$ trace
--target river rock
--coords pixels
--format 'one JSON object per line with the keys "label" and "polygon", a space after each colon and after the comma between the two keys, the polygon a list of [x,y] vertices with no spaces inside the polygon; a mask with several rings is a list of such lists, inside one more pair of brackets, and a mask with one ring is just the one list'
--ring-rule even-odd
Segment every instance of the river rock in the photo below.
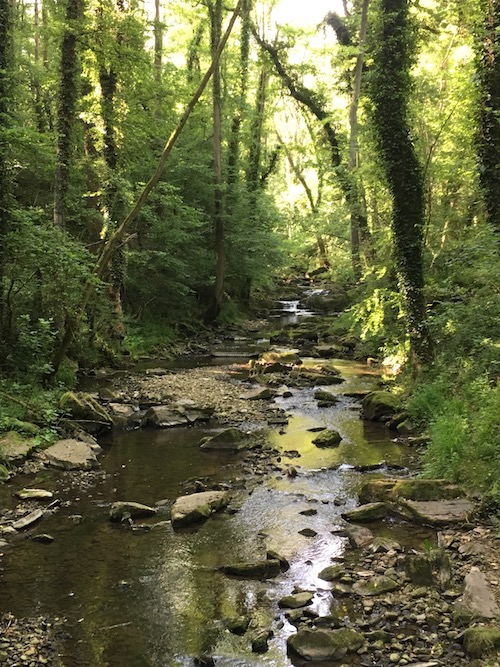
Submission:
{"label": "river rock", "polygon": [[114,522],[122,521],[129,518],[133,519],[150,517],[155,515],[157,511],[155,508],[139,503],[127,501],[119,501],[112,504],[110,511],[110,520]]}
{"label": "river rock", "polygon": [[495,601],[495,597],[491,588],[483,573],[476,567],[472,567],[470,571],[465,578],[465,586],[463,594],[455,603],[456,616],[462,620],[481,619],[491,619],[500,617],[500,609]]}
{"label": "river rock", "polygon": [[253,636],[251,640],[251,647],[253,653],[262,654],[268,651],[268,641],[273,635],[272,630],[258,630]]}
{"label": "river rock", "polygon": [[362,402],[362,410],[361,415],[363,419],[374,421],[380,421],[391,416],[397,412],[399,408],[399,399],[389,392],[383,391],[374,391],[367,395]]}
{"label": "river rock", "polygon": [[363,597],[367,597],[376,596],[399,589],[400,585],[397,581],[387,576],[380,575],[372,577],[368,580],[361,580],[354,583],[353,588],[354,592]]}
{"label": "river rock", "polygon": [[2,460],[8,463],[13,462],[19,462],[24,460],[29,456],[36,444],[33,438],[24,436],[16,431],[9,431],[2,434],[0,438],[0,450]]}
{"label": "river rock", "polygon": [[214,411],[214,407],[198,407],[195,402],[188,399],[183,399],[174,404],[170,405],[153,406],[145,413],[144,422],[147,425],[159,428],[167,428],[176,426],[192,424],[192,423],[209,420]]}
{"label": "river rock", "polygon": [[171,514],[172,526],[175,528],[181,527],[206,520],[211,514],[222,509],[228,505],[230,498],[229,492],[223,491],[206,491],[177,498],[172,507]]}
{"label": "river rock", "polygon": [[43,510],[38,509],[31,512],[20,519],[14,522],[11,527],[18,531],[23,530],[32,526],[40,520],[43,516]]}
{"label": "river rock", "polygon": [[227,619],[226,618],[225,625],[229,632],[233,634],[240,635],[244,635],[250,623],[250,617],[246,616],[240,616]]}
{"label": "river rock", "polygon": [[440,526],[457,523],[464,523],[469,521],[476,507],[474,503],[466,498],[458,498],[451,500],[423,501],[399,500],[397,510],[406,518],[425,525]]}
{"label": "river rock", "polygon": [[222,566],[219,568],[222,573],[237,577],[249,579],[266,579],[278,576],[281,572],[280,561],[272,559],[261,560],[261,561],[237,563]]}
{"label": "river rock", "polygon": [[274,397],[274,391],[267,387],[258,387],[245,393],[240,396],[240,399],[249,400],[259,400],[270,399]]}
{"label": "river rock", "polygon": [[343,565],[332,565],[328,566],[319,572],[318,577],[325,581],[333,581],[339,579],[344,575],[346,571]]}
{"label": "river rock", "polygon": [[0,482],[8,481],[6,480],[10,479],[10,473],[6,466],[2,464],[0,464]]}
{"label": "river rock", "polygon": [[285,557],[274,550],[267,550],[266,555],[266,559],[271,560],[278,560],[280,564],[280,568],[282,572],[288,571],[290,567],[290,563]]}
{"label": "river rock", "polygon": [[326,403],[324,404],[332,405],[336,404],[340,400],[338,396],[326,390],[316,390],[314,393],[314,398],[321,403]]}
{"label": "river rock", "polygon": [[[469,655],[475,658],[479,658],[487,655],[500,649],[500,626],[491,626],[473,627],[465,630],[463,640],[465,649]],[[494,665],[499,664],[495,662]]]}
{"label": "river rock", "polygon": [[433,549],[428,552],[417,553],[406,556],[405,563],[406,572],[414,585],[421,586],[435,586],[443,590],[447,589],[451,581],[452,575],[452,568],[450,559],[447,553],[442,549]]}
{"label": "river rock", "polygon": [[448,500],[465,497],[465,492],[462,486],[451,484],[443,479],[380,479],[378,480],[371,480],[363,484],[359,493],[360,502],[364,503],[382,501],[396,500],[400,498],[409,500],[418,501]]}
{"label": "river rock", "polygon": [[352,548],[362,548],[372,543],[374,539],[374,535],[368,528],[361,526],[352,526],[346,529],[346,534],[349,540],[349,542]]}
{"label": "river rock", "polygon": [[325,630],[321,629],[315,630],[301,630],[295,634],[290,636],[287,641],[288,647],[302,658],[306,660],[316,661],[339,660],[343,658],[346,654],[355,652],[364,644],[364,639],[361,634],[351,629],[344,628],[335,630]]}
{"label": "river rock", "polygon": [[401,545],[396,541],[389,538],[380,537],[376,537],[371,545],[369,545],[368,549],[372,554],[381,553],[386,553],[392,551],[401,551],[402,549]]}
{"label": "river rock", "polygon": [[370,522],[380,520],[386,518],[390,509],[387,504],[383,502],[374,502],[362,505],[341,515],[345,520],[353,522]]}
{"label": "river rock", "polygon": [[321,448],[334,447],[338,446],[341,443],[342,439],[341,435],[336,431],[328,429],[323,429],[312,441],[312,443]]}
{"label": "river rock", "polygon": [[236,428],[228,428],[212,436],[203,437],[200,443],[200,449],[205,450],[222,450],[237,451],[245,448],[248,443],[248,435],[244,433]]}
{"label": "river rock", "polygon": [[53,498],[53,493],[49,491],[42,489],[30,488],[26,488],[16,492],[16,496],[21,499],[24,500],[30,499],[35,500],[44,500]]}
{"label": "river rock", "polygon": [[307,591],[295,593],[285,596],[279,600],[278,605],[281,608],[285,608],[294,609],[301,608],[307,606],[311,604],[314,597],[314,593]]}
{"label": "river rock", "polygon": [[286,351],[269,350],[260,355],[260,361],[265,364],[280,364],[284,366],[302,365],[302,361],[297,352],[292,350]]}
{"label": "river rock", "polygon": [[86,470],[97,467],[98,463],[96,456],[92,448],[88,443],[73,439],[60,440],[39,454],[41,460],[53,467],[68,470],[76,470],[74,469]]}
{"label": "river rock", "polygon": [[330,359],[335,358],[342,354],[345,351],[343,346],[338,344],[332,343],[334,344],[322,344],[314,346],[313,351],[316,355],[323,359]]}
{"label": "river rock", "polygon": [[89,393],[67,391],[61,397],[59,403],[60,408],[66,413],[70,415],[75,421],[80,422],[85,429],[92,433],[101,433],[109,430],[113,427],[113,422],[112,418],[106,409],[101,405]]}

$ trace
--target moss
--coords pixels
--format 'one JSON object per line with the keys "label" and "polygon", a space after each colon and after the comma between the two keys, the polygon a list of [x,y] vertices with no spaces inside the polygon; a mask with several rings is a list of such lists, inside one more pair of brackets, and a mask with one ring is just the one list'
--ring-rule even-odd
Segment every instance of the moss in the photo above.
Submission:
{"label": "moss", "polygon": [[500,648],[500,626],[485,626],[469,628],[464,632],[464,646],[469,655],[473,657],[480,657]]}
{"label": "moss", "polygon": [[2,464],[0,464],[0,481],[7,481],[9,478],[10,477],[8,469]]}
{"label": "moss", "polygon": [[325,429],[318,434],[311,442],[318,447],[334,447],[339,445],[342,440],[342,438],[338,432],[333,430]]}
{"label": "moss", "polygon": [[375,421],[379,421],[396,413],[400,407],[399,399],[389,392],[383,391],[375,391],[367,395],[362,402],[362,417],[365,419]]}

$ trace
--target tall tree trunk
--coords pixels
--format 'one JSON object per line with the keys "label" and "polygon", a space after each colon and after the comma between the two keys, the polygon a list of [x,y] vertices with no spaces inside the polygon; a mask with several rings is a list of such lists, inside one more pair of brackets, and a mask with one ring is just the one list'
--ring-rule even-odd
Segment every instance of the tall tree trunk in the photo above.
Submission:
{"label": "tall tree trunk", "polygon": [[66,11],[66,24],[61,49],[60,80],[58,98],[57,127],[57,153],[54,186],[54,223],[59,226],[64,227],[66,222],[67,208],[67,199],[71,169],[72,155],[73,134],[78,96],[79,76],[80,70],[78,41],[80,26],[83,17],[84,7],[83,0],[67,0]]}
{"label": "tall tree trunk", "polygon": [[483,26],[477,40],[479,53],[478,70],[480,85],[480,134],[479,141],[480,179],[484,197],[488,221],[496,233],[500,233],[500,80],[500,0],[482,0],[481,6],[483,10]]}
{"label": "tall tree trunk", "polygon": [[161,13],[160,0],[155,0],[154,36],[154,57],[155,81],[157,85],[161,85],[162,75],[162,64],[163,42],[163,25],[161,21]]}
{"label": "tall tree trunk", "polygon": [[[205,321],[212,322],[220,312],[223,298],[226,260],[225,251],[224,211],[222,173],[222,153],[221,84],[220,65],[218,64],[214,71],[212,82],[213,136],[214,197],[214,213],[215,247],[216,260],[214,289],[211,303],[205,315]],[[211,38],[212,58],[215,54],[221,38],[222,14],[222,0],[215,0],[209,6],[211,25]]]}
{"label": "tall tree trunk", "polygon": [[261,164],[262,133],[263,129],[267,87],[269,78],[268,70],[265,64],[263,64],[260,71],[257,93],[255,104],[255,109],[250,132],[250,142],[248,158],[248,164],[246,172],[247,184],[249,191],[255,195],[258,189],[260,180]]}
{"label": "tall tree trunk", "polygon": [[[281,58],[277,48],[260,37],[256,30],[253,30],[253,34],[260,45],[269,55],[279,76],[293,98],[306,107],[316,118],[321,124],[324,136],[329,146],[332,169],[338,180],[353,221],[354,228],[357,230],[364,225],[359,212],[363,210],[363,205],[359,201],[359,191],[353,185],[350,173],[342,159],[337,133],[330,121],[331,113],[325,109],[324,102],[320,95],[304,86],[298,79],[287,70],[284,60]],[[353,264],[359,264],[355,260]]]}
{"label": "tall tree trunk", "polygon": [[359,49],[356,62],[349,115],[350,130],[349,143],[349,157],[348,164],[350,175],[350,185],[352,192],[351,221],[351,251],[353,271],[356,282],[361,278],[361,255],[360,251],[362,230],[367,228],[367,218],[363,198],[361,194],[361,185],[358,173],[358,162],[359,158],[358,145],[358,109],[361,90],[361,84],[364,59],[364,48],[367,30],[369,0],[363,0],[359,36]]}
{"label": "tall tree trunk", "polygon": [[417,367],[431,360],[431,342],[426,320],[426,311],[424,294],[423,253],[424,205],[423,176],[411,136],[408,120],[408,100],[411,88],[410,69],[414,54],[414,45],[409,20],[409,0],[381,0],[377,29],[374,41],[376,45],[372,69],[371,94],[374,110],[374,122],[387,180],[392,197],[392,228],[396,261],[405,305],[407,329],[413,361]]}
{"label": "tall tree trunk", "polygon": [[69,318],[66,324],[63,338],[52,360],[52,370],[48,379],[53,378],[66,354],[75,334],[77,326],[83,317],[88,303],[94,291],[95,283],[95,278],[102,279],[106,272],[113,256],[122,243],[127,232],[147,201],[151,192],[159,182],[165,165],[192,112],[204,91],[219,61],[222,52],[228,40],[237,18],[241,10],[242,0],[238,1],[225,32],[213,57],[211,64],[186,107],[177,125],[168,139],[161,153],[156,170],[144,187],[135,204],[106,242],[94,268],[93,276],[84,284],[81,300],[73,316]]}
{"label": "tall tree trunk", "polygon": [[3,283],[6,257],[6,238],[11,222],[11,205],[8,144],[9,115],[11,111],[12,48],[11,41],[12,21],[10,0],[0,0],[0,351],[0,365],[5,358],[5,346],[7,337],[5,317],[5,296]]}

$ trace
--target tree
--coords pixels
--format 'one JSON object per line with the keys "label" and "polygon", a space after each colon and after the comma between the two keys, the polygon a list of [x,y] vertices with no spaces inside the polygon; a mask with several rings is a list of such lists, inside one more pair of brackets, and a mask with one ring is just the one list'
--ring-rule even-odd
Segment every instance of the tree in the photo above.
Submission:
{"label": "tree", "polygon": [[480,129],[479,144],[480,180],[483,192],[488,220],[496,233],[500,233],[500,77],[500,2],[496,0],[482,0],[481,7],[483,14],[483,24],[477,37],[478,47],[478,76],[480,83]]}
{"label": "tree", "polygon": [[6,254],[6,245],[7,234],[11,224],[11,211],[12,205],[10,187],[8,130],[10,122],[10,113],[12,64],[11,60],[12,54],[11,31],[12,27],[11,18],[11,5],[10,0],[0,0],[0,350],[5,343],[5,330],[4,313],[5,309],[4,284],[4,273]]}
{"label": "tree", "polygon": [[73,135],[78,97],[80,68],[79,57],[79,43],[78,39],[84,12],[84,0],[67,0],[66,7],[66,23],[61,46],[60,79],[58,98],[57,123],[57,154],[54,184],[54,223],[61,227],[65,227],[67,212],[67,200],[72,161]]}
{"label": "tree", "polygon": [[370,92],[373,108],[373,120],[385,175],[392,198],[392,228],[395,256],[405,305],[407,329],[412,356],[417,367],[431,360],[431,342],[426,320],[426,307],[424,293],[423,254],[424,198],[422,170],[416,154],[413,140],[410,132],[408,116],[409,97],[411,88],[410,68],[414,57],[415,38],[410,20],[408,0],[380,0],[374,42]]}

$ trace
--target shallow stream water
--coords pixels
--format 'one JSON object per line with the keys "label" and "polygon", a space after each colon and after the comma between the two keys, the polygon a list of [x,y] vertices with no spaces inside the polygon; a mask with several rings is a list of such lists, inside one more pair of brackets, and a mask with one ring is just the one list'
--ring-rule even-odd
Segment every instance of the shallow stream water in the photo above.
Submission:
{"label": "shallow stream water", "polygon": [[[341,512],[356,505],[356,491],[364,475],[353,466],[377,464],[384,460],[388,466],[413,466],[414,454],[406,446],[393,441],[385,427],[359,419],[359,402],[342,394],[375,387],[378,378],[364,365],[341,360],[335,362],[345,379],[345,384],[327,388],[338,393],[341,401],[332,408],[318,409],[312,389],[293,389],[291,397],[276,401],[290,416],[288,427],[270,431],[270,444],[283,451],[297,450],[301,457],[282,459],[298,468],[295,479],[277,471],[262,476],[261,483],[246,487],[242,453],[201,452],[198,443],[211,427],[116,431],[102,442],[101,470],[80,476],[44,471],[35,480],[19,478],[1,490],[0,507],[14,507],[14,490],[27,484],[52,490],[62,502],[60,509],[41,523],[37,531],[49,533],[56,539],[49,545],[23,538],[23,544],[6,550],[0,580],[1,609],[22,617],[40,615],[63,618],[62,657],[65,667],[191,667],[202,653],[211,654],[218,666],[236,667],[253,666],[285,667],[292,664],[286,652],[286,637],[294,630],[277,607],[279,598],[291,592],[295,584],[315,592],[313,609],[326,615],[335,603],[329,591],[329,584],[317,578],[318,572],[344,552],[346,540],[334,532],[342,523]],[[129,500],[151,504],[183,494],[186,480],[208,478],[213,482],[227,482],[237,489],[233,512],[216,514],[200,527],[174,532],[168,520],[149,531],[109,523],[109,505],[116,500]],[[216,568],[229,562],[264,558],[267,549],[275,549],[290,561],[290,570],[269,581],[244,581],[222,575]],[[269,652],[260,657],[251,653],[248,636],[231,635],[222,620],[241,615],[251,615],[253,624],[274,630]],[[344,438],[338,449],[319,449],[312,444],[313,434],[309,429],[320,426],[334,427]],[[421,535],[403,530],[396,537],[403,542],[419,541]],[[311,527],[317,535],[306,538],[298,532]],[[387,525],[373,526],[374,532],[387,533]],[[311,507],[318,511],[313,517],[300,514]],[[158,514],[154,522],[169,518]]]}

